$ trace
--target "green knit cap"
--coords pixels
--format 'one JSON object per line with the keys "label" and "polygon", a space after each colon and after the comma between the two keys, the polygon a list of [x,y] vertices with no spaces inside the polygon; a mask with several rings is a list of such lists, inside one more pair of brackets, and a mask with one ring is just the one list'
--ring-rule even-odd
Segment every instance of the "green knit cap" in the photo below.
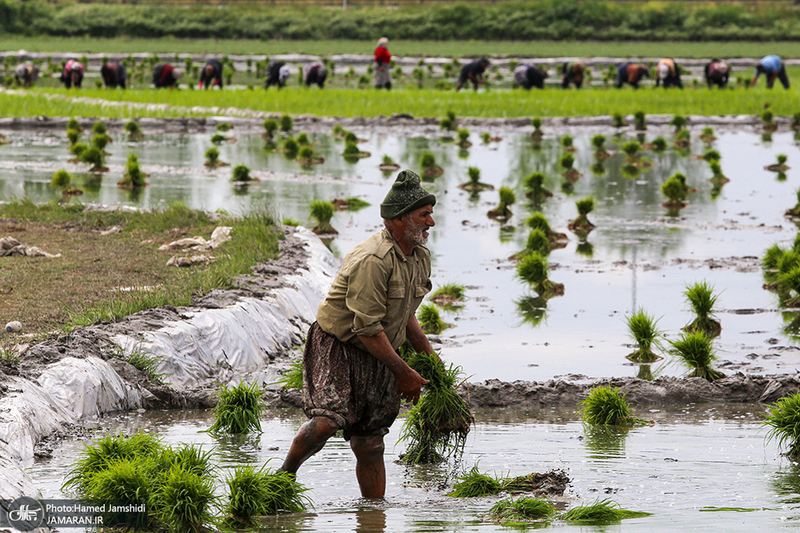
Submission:
{"label": "green knit cap", "polygon": [[381,218],[388,220],[394,219],[421,207],[428,205],[435,205],[436,199],[434,195],[423,188],[420,183],[420,176],[411,170],[403,170],[398,175],[391,189],[385,198],[381,205]]}

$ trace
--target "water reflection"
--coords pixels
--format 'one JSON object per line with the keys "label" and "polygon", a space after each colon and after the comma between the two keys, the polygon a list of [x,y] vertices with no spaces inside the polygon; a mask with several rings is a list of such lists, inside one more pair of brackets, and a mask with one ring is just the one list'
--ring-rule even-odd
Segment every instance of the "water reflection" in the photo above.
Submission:
{"label": "water reflection", "polygon": [[356,520],[356,527],[354,531],[357,533],[383,533],[386,529],[386,514],[383,509],[371,507],[362,507],[355,510]]}
{"label": "water reflection", "polygon": [[774,492],[781,497],[779,501],[785,504],[800,504],[800,465],[792,464],[788,469],[776,472],[770,482],[771,487]]}
{"label": "water reflection", "polygon": [[629,428],[620,426],[584,425],[585,439],[584,444],[589,452],[588,457],[595,459],[624,458],[625,453],[625,442],[630,430]]}
{"label": "water reflection", "polygon": [[219,458],[221,464],[234,466],[247,463],[257,463],[261,450],[261,433],[256,434],[236,434],[232,435],[224,434],[212,434],[211,436],[215,444],[215,453]]}
{"label": "water reflection", "polygon": [[515,303],[518,312],[521,317],[523,322],[535,327],[547,318],[547,300],[540,296],[532,296],[528,295],[516,300]]}

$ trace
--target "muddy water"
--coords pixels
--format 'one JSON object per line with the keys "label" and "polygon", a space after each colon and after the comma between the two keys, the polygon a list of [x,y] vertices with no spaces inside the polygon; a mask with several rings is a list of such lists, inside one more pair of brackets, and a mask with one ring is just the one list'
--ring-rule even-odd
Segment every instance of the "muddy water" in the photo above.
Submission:
{"label": "muddy water", "polygon": [[[712,174],[705,162],[670,151],[662,155],[646,153],[657,165],[635,177],[623,176],[620,145],[636,134],[630,129],[615,139],[613,129],[584,127],[549,131],[538,151],[528,136],[518,130],[492,131],[504,139],[485,146],[478,137],[482,130],[473,128],[472,147],[466,150],[439,141],[436,130],[356,130],[370,156],[355,163],[344,162],[341,142],[319,132],[310,136],[326,162],[307,170],[279,153],[265,151],[259,134],[232,131],[239,141],[220,146],[220,160],[233,164],[246,163],[261,181],[242,189],[230,184],[230,166],[210,172],[202,165],[211,134],[150,135],[144,143],[131,144],[118,137],[110,146],[109,171],[100,181],[78,172],[75,180],[86,192],[80,201],[152,207],[179,200],[198,208],[239,213],[254,206],[269,205],[281,215],[311,226],[307,209],[310,200],[357,196],[373,204],[362,211],[336,213],[332,223],[341,232],[329,245],[339,257],[380,227],[378,206],[393,179],[376,168],[385,153],[404,167],[417,168],[421,153],[429,149],[446,171],[428,187],[437,194],[436,225],[430,238],[435,286],[453,281],[468,286],[466,305],[457,312],[444,312],[443,318],[454,326],[438,337],[445,358],[462,366],[470,379],[541,380],[563,375],[598,377],[638,375],[639,369],[624,358],[632,350],[624,316],[639,307],[660,319],[659,325],[672,340],[692,318],[682,293],[686,285],[706,279],[719,293],[718,308],[723,330],[715,344],[721,370],[760,373],[793,372],[800,367],[795,339],[783,329],[796,317],[778,311],[777,297],[763,289],[759,261],[764,249],[776,242],[789,246],[798,230],[782,213],[795,204],[799,174],[792,168],[784,181],[762,168],[782,153],[789,155],[788,165],[800,168],[797,148],[791,133],[775,133],[771,142],[764,142],[759,132],[718,128],[713,146],[722,153],[722,170],[732,181],[716,191],[708,181]],[[565,285],[565,295],[542,304],[526,284],[516,278],[510,256],[523,248],[528,232],[523,222],[533,208],[525,204],[520,180],[536,169],[547,173],[546,186],[556,194],[541,207],[554,228],[570,236],[568,247],[552,252],[550,278]],[[63,135],[6,132],[13,142],[0,148],[0,201],[23,196],[38,202],[59,197],[48,185],[54,169],[80,170],[69,162]],[[662,206],[661,183],[675,172],[683,172],[698,192],[688,197],[689,206],[673,217]],[[569,132],[575,137],[576,167],[583,175],[571,192],[562,190],[558,136]],[[589,217],[597,227],[583,244],[565,227],[577,214],[574,201],[592,193],[598,204]],[[151,185],[136,194],[117,189],[128,153],[137,152]],[[520,201],[511,208],[515,215],[506,225],[490,220],[485,213],[497,205],[497,188],[504,185],[514,188]],[[591,135],[602,131],[615,152],[602,175],[592,174]],[[481,180],[496,187],[475,198],[457,188],[472,165],[481,169]],[[666,358],[650,368],[657,373],[681,376],[685,370]],[[646,134],[648,140],[672,132],[652,128]],[[701,154],[705,147],[696,139],[690,153]]]}
{"label": "muddy water", "polygon": [[[564,509],[608,498],[628,509],[652,512],[653,516],[623,522],[619,526],[579,527],[556,522],[552,526],[578,531],[773,531],[795,527],[800,511],[800,469],[780,455],[774,443],[765,441],[765,430],[760,424],[763,405],[713,406],[705,405],[636,412],[654,424],[621,432],[586,431],[572,411],[554,410],[531,412],[496,410],[478,414],[476,425],[468,440],[462,466],[469,468],[478,463],[480,471],[503,477],[562,468],[573,481],[564,496],[553,503]],[[314,512],[282,517],[268,523],[271,531],[381,532],[386,531],[495,531],[501,528],[480,519],[501,496],[459,500],[447,497],[447,469],[409,468],[393,462],[405,446],[397,443],[398,423],[387,437],[387,500],[377,503],[360,499],[353,472],[354,462],[348,446],[335,438],[300,470],[299,480],[309,487]],[[102,420],[102,427],[125,432],[140,430],[155,432],[169,444],[196,443],[214,451],[214,460],[221,468],[221,479],[236,464],[278,466],[303,418],[291,411],[264,420],[262,436],[238,443],[201,433],[213,423],[209,411],[132,413]],[[45,497],[59,497],[65,470],[82,450],[83,442],[71,439],[54,450],[54,459],[37,461],[30,471]]]}

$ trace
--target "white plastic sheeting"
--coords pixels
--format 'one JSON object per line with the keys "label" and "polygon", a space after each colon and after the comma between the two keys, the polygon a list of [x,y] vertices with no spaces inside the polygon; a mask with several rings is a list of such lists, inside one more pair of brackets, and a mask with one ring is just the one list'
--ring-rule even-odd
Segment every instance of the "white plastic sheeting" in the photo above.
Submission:
{"label": "white plastic sheeting", "polygon": [[316,236],[301,227],[295,236],[303,240],[310,255],[306,268],[283,278],[286,285],[282,288],[273,290],[264,299],[244,298],[236,303],[221,309],[213,309],[184,313],[190,318],[171,323],[158,330],[146,332],[139,336],[120,335],[114,338],[126,354],[138,350],[160,359],[156,371],[166,375],[164,380],[177,387],[194,388],[210,381],[225,383],[241,380],[245,375],[261,372],[269,363],[269,355],[279,354],[302,342],[308,327],[315,317],[318,304],[324,297],[338,268],[338,262]]}
{"label": "white plastic sheeting", "polygon": [[[207,380],[225,381],[246,372],[265,374],[269,356],[288,350],[303,337],[338,268],[338,261],[312,232],[299,227],[296,236],[303,241],[310,256],[305,267],[285,277],[285,287],[275,290],[262,300],[252,298],[244,299],[226,308],[191,312],[188,320],[169,324],[160,330],[144,333],[144,340],[120,335],[115,339],[124,350],[141,349],[164,358],[158,371],[171,373],[168,379],[174,384],[186,387],[200,384]],[[23,468],[33,460],[34,446],[41,438],[61,428],[63,424],[116,411],[142,407],[150,392],[136,389],[118,375],[108,363],[95,357],[82,359],[67,357],[47,367],[35,382],[13,376],[5,383],[10,391],[0,401],[0,499],[14,499],[21,496],[40,497],[39,492]]]}

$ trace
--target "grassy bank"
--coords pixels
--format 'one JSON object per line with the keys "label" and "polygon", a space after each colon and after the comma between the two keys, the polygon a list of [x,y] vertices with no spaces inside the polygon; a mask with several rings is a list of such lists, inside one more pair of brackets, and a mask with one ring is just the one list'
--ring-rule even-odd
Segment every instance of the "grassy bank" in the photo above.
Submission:
{"label": "grassy bank", "polygon": [[[5,258],[0,266],[0,317],[23,323],[23,332],[41,336],[65,326],[85,325],[117,318],[161,305],[188,305],[194,296],[204,294],[215,288],[229,288],[233,277],[248,272],[251,266],[277,256],[278,233],[271,217],[265,211],[238,218],[227,218],[214,222],[204,214],[176,204],[157,212],[88,212],[79,204],[37,206],[26,200],[0,205],[0,234],[13,236],[25,245],[36,246],[52,254],[61,253],[61,258],[26,257],[14,256]],[[207,266],[184,269],[165,265],[173,252],[158,251],[158,247],[183,237],[203,236],[207,239],[216,226],[232,225],[231,239],[213,252],[216,260]],[[104,235],[100,232],[119,225],[121,232]],[[15,344],[15,335],[6,335],[2,343]]]}
{"label": "grassy bank", "polygon": [[[549,40],[516,41],[452,40],[444,41],[391,39],[390,50],[395,56],[432,57],[476,57],[482,55],[524,57],[613,57],[618,58],[643,57],[710,58],[760,57],[770,54],[778,54],[785,58],[800,58],[800,41],[775,41],[767,42],[745,41],[664,41],[660,42],[646,41],[599,41]],[[165,54],[164,61],[176,54],[209,55],[251,55],[308,54],[328,57],[340,54],[372,54],[376,40],[263,40],[146,38],[57,37],[0,35],[0,51],[15,52],[22,50],[39,53],[110,54]]]}
{"label": "grassy bank", "polygon": [[[310,114],[324,116],[360,117],[388,116],[395,113],[409,113],[418,117],[442,117],[447,109],[466,117],[592,116],[643,111],[648,114],[721,115],[760,114],[768,101],[775,115],[792,115],[800,110],[795,91],[779,88],[766,90],[762,85],[754,89],[711,90],[704,88],[678,90],[598,88],[566,91],[558,89],[534,90],[496,90],[485,92],[402,89],[389,92],[366,89],[287,90],[266,92],[262,90],[190,91],[129,90],[125,91],[92,90],[52,92],[62,98],[47,99],[45,93],[36,91],[20,96],[0,93],[0,115],[10,117],[35,116],[84,116],[116,118],[140,117],[191,116],[220,114],[211,107],[232,107],[273,113]],[[131,102],[141,104],[141,108],[133,109],[71,101],[71,97],[78,94],[83,97],[108,99],[117,102]],[[153,110],[146,107],[149,103],[166,104],[174,108]]]}

